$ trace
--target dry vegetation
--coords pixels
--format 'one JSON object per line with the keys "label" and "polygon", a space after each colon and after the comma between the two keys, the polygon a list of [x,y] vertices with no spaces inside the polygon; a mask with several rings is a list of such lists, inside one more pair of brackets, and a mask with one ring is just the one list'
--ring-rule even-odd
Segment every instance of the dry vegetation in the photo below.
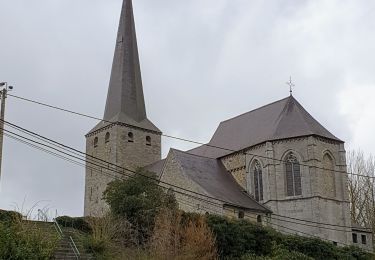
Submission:
{"label": "dry vegetation", "polygon": [[352,151],[348,153],[347,165],[348,163],[348,173],[358,174],[356,175],[349,174],[349,181],[348,183],[351,208],[351,217],[353,221],[363,226],[371,228],[375,230],[375,167],[375,159],[373,156],[365,157],[362,151]]}
{"label": "dry vegetation", "polygon": [[215,238],[212,232],[208,226],[204,217],[200,216],[194,219],[184,220],[180,211],[173,211],[164,210],[157,216],[153,235],[150,242],[150,252],[154,259],[201,259],[206,260],[213,259],[217,259],[217,252],[215,244]]}

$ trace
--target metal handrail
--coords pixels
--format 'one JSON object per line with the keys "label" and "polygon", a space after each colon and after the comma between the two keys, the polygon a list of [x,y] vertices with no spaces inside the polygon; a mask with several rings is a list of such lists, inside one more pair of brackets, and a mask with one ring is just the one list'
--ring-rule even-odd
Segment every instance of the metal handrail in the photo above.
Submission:
{"label": "metal handrail", "polygon": [[61,228],[56,219],[56,218],[53,219],[54,225],[56,230],[60,236],[61,237],[63,237],[63,233]]}
{"label": "metal handrail", "polygon": [[[38,221],[47,222],[48,222],[48,218],[47,214],[40,209],[38,209]],[[40,216],[44,217],[44,219],[40,220]]]}
{"label": "metal handrail", "polygon": [[[73,252],[77,259],[80,259],[80,253],[76,244],[71,236],[69,236],[69,244]],[[61,228],[56,219],[55,217],[53,220],[56,231],[57,231],[61,238],[64,237],[64,234]]]}
{"label": "metal handrail", "polygon": [[80,259],[80,253],[72,237],[70,235],[69,238],[71,243],[70,244],[77,259]]}

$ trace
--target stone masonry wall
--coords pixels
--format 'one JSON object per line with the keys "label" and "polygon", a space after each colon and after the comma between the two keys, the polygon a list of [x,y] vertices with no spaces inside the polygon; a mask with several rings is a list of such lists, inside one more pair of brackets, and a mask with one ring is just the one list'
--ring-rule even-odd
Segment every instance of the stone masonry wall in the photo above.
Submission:
{"label": "stone masonry wall", "polygon": [[[191,212],[203,214],[213,214],[225,216],[231,218],[239,218],[239,213],[240,211],[244,213],[244,218],[254,222],[256,222],[259,215],[263,217],[264,213],[255,213],[251,211],[242,209],[236,207],[224,205],[221,201],[209,198],[206,196],[212,196],[189,178],[184,176],[183,170],[174,155],[172,150],[168,155],[161,176],[161,181],[178,187],[182,187],[187,190],[194,192],[195,193],[190,193],[172,186],[165,184],[161,184],[167,189],[172,188],[175,192],[175,196],[178,202],[180,209],[187,212]],[[185,195],[187,194],[185,193],[193,195],[191,196]],[[197,194],[204,194],[203,196]]]}
{"label": "stone masonry wall", "polygon": [[[323,170],[323,158],[327,153],[333,161],[333,170],[346,172],[345,148],[343,144],[316,137],[304,137],[266,143],[232,155],[222,158],[223,164],[234,176],[241,186],[245,188],[250,195],[254,195],[254,177],[251,169],[255,160],[259,161],[262,167],[263,191],[263,203],[273,211],[272,223],[275,228],[286,233],[295,233],[290,229],[298,229],[301,235],[310,234],[341,243],[347,244],[351,242],[351,232],[349,228],[342,231],[329,230],[318,225],[309,226],[294,223],[289,223],[284,220],[293,221],[289,219],[283,219],[276,215],[286,216],[298,219],[304,219],[310,221],[350,227],[351,223],[349,211],[348,194],[346,185],[347,179],[347,174]],[[293,152],[299,160],[301,172],[302,196],[287,196],[286,191],[285,163],[279,160],[284,160],[289,152]],[[242,169],[240,179],[234,169]],[[327,183],[334,183],[334,187],[327,187]]]}
{"label": "stone masonry wall", "polygon": [[[161,159],[161,138],[160,134],[141,129],[115,124],[113,124],[102,129],[87,136],[86,141],[86,148],[87,154],[98,158],[104,161],[95,161],[96,165],[90,164],[89,156],[86,161],[86,173],[84,211],[84,216],[96,216],[101,215],[107,211],[108,206],[102,199],[102,195],[106,188],[108,183],[118,178],[122,179],[127,175],[134,174],[121,168],[129,169],[133,171],[140,167],[145,166]],[[146,138],[148,135],[151,139],[151,145],[147,145]],[[128,135],[131,131],[133,135],[132,143]],[[99,139],[95,148],[94,142],[95,138]],[[109,133],[109,140],[106,141],[106,134]],[[116,167],[109,164],[117,165],[121,167]],[[109,167],[113,170],[104,169]],[[111,164],[104,163],[108,162]]]}
{"label": "stone masonry wall", "polygon": [[[223,206],[221,202],[207,197],[187,192],[163,183],[161,184],[167,189],[172,189],[177,200],[179,205],[180,209],[187,212],[193,212],[203,214],[209,213],[210,214],[214,214],[223,215]],[[190,179],[184,176],[183,171],[180,165],[173,154],[173,150],[171,150],[168,155],[165,163],[163,171],[161,175],[160,180],[165,183],[171,184],[178,187],[182,187],[187,190],[197,193],[206,195],[210,196],[202,188]],[[184,193],[191,194],[192,196],[185,195]]]}

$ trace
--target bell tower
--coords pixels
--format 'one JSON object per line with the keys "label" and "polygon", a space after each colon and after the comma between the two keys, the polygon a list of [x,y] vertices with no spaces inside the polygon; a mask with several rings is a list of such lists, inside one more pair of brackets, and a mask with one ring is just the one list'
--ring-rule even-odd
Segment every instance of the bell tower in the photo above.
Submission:
{"label": "bell tower", "polygon": [[[124,0],[123,2],[111,74],[103,120],[86,135],[86,153],[100,159],[127,169],[133,170],[148,165],[161,159],[161,131],[147,118],[144,98],[135,27],[132,0]],[[106,188],[108,183],[115,179],[116,173],[93,165],[87,159],[86,166],[84,216],[100,216],[109,208],[102,199],[102,195]],[[127,175],[132,173],[124,171]]]}

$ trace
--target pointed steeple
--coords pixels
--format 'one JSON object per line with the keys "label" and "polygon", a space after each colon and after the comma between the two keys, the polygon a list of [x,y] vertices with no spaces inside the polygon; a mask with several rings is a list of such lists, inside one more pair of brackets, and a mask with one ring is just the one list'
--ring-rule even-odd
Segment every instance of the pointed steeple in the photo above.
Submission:
{"label": "pointed steeple", "polygon": [[[123,2],[114,57],[105,110],[104,116],[104,120],[113,122],[132,123],[133,119],[136,122],[140,122],[146,119],[146,113],[140,67],[137,43],[132,3],[132,0],[124,0]],[[129,120],[132,122],[123,122]]]}

